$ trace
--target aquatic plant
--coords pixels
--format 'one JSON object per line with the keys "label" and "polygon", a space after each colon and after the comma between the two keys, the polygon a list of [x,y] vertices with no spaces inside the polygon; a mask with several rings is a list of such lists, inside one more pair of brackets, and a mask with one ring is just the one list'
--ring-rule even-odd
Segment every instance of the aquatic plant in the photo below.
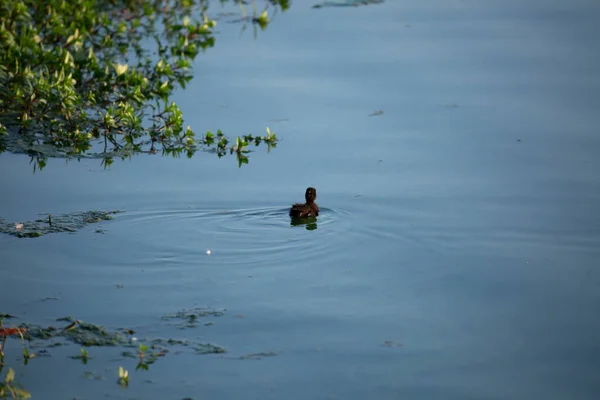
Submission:
{"label": "aquatic plant", "polygon": [[88,353],[85,349],[81,348],[80,350],[80,354],[75,356],[71,356],[72,359],[78,359],[82,361],[82,364],[86,365],[89,359],[91,359],[91,358]]}
{"label": "aquatic plant", "polygon": [[[14,400],[21,399],[27,399],[31,398],[31,394],[20,387],[14,382],[15,378],[14,370],[11,368],[9,368],[3,381],[0,381],[0,398],[5,399],[10,398]],[[1,366],[0,371],[1,373]]]}
{"label": "aquatic plant", "polygon": [[[204,308],[200,307],[197,308],[181,310],[177,312],[165,315],[160,319],[167,320],[179,320],[182,322],[177,326],[182,329],[189,328],[193,328],[199,325],[201,318],[214,317],[219,317],[225,315],[225,310],[218,310],[210,308]],[[207,326],[212,321],[208,321],[203,324]]]}
{"label": "aquatic plant", "polygon": [[[136,350],[123,352],[122,356],[139,359],[135,370],[146,370],[160,357],[166,356],[169,352],[169,346],[178,346],[189,349],[195,354],[220,354],[225,353],[226,349],[218,345],[195,340],[166,338],[144,339],[145,343],[136,344],[138,339],[132,336],[135,332],[130,329],[118,329],[122,332],[109,331],[101,326],[83,322],[72,317],[59,318],[55,321],[68,323],[62,329],[53,326],[43,327],[31,324],[22,324],[17,327],[3,327],[2,318],[14,318],[11,314],[0,313],[0,377],[4,366],[4,344],[9,336],[19,336],[24,346],[25,363],[36,354],[29,351],[25,345],[26,340],[33,343],[32,347],[38,348],[43,347],[38,354],[50,355],[47,349],[65,344],[64,339],[86,347],[93,346],[110,347],[119,346]],[[0,399],[26,399],[32,396],[14,383],[14,372],[10,368],[4,380],[0,379]],[[173,318],[186,318],[195,314],[196,318],[207,316],[223,316],[224,310],[219,311],[208,308],[196,308],[188,310],[184,310],[165,316],[162,320],[169,320]],[[118,384],[124,387],[128,387],[129,381],[129,372],[121,365],[119,369]],[[80,360],[85,364],[91,357],[86,349],[80,347],[80,354],[69,358]],[[86,377],[98,378],[95,374],[86,372]],[[270,355],[264,352],[264,356]]]}
{"label": "aquatic plant", "polygon": [[90,224],[97,223],[102,221],[111,220],[115,214],[119,213],[119,211],[93,211],[78,212],[56,215],[53,219],[49,214],[47,218],[42,218],[32,221],[28,221],[15,223],[4,220],[0,216],[0,233],[4,233],[22,238],[35,238],[50,233],[67,232],[72,233]]}
{"label": "aquatic plant", "polygon": [[[0,374],[4,366],[5,357],[4,350],[6,341],[9,336],[14,336],[19,335],[23,344],[24,362],[26,365],[30,358],[36,357],[34,353],[30,353],[26,346],[23,334],[26,332],[26,328],[22,327],[17,327],[7,328],[3,326],[2,321],[5,317],[13,317],[8,314],[1,313],[0,316],[0,337],[2,341],[0,344]],[[0,399],[6,399],[10,398],[14,400],[19,399],[27,399],[31,397],[31,394],[23,389],[14,382],[15,377],[13,368],[9,368],[4,380],[0,380]]]}
{"label": "aquatic plant", "polygon": [[0,366],[4,365],[4,349],[6,341],[9,336],[20,336],[23,346],[24,364],[28,364],[28,360],[35,357],[35,353],[30,353],[25,343],[24,336],[27,330],[25,327],[19,327],[5,328],[2,323],[2,319],[0,319],[0,337],[2,341],[0,344]]}
{"label": "aquatic plant", "polygon": [[119,366],[119,377],[118,381],[119,385],[127,387],[129,383],[129,374],[127,370],[126,370],[121,366]]}
{"label": "aquatic plant", "polygon": [[[200,141],[190,126],[186,126],[181,110],[171,99],[176,89],[185,87],[193,77],[191,64],[199,54],[214,46],[216,20],[208,15],[209,0],[118,0],[107,2],[96,0],[24,0],[18,1],[0,0],[0,13],[3,17],[0,27],[0,151],[22,152],[30,155],[35,169],[44,169],[47,157],[81,158],[85,157],[100,158],[105,167],[110,166],[114,158],[124,158],[141,153],[191,157],[199,150],[215,150],[220,158],[229,141],[223,134],[218,142],[208,140],[210,131]],[[267,0],[262,12],[250,19],[264,30],[269,23],[268,8],[284,11],[289,8],[289,0]],[[268,134],[262,140],[272,146],[277,138]],[[244,13],[242,20],[246,21],[244,1],[237,1]]]}
{"label": "aquatic plant", "polygon": [[156,345],[152,345],[151,348],[144,344],[140,344],[138,348],[138,363],[136,367],[136,371],[141,370],[147,371],[150,365],[154,363],[158,358],[166,355],[169,351],[168,349]]}

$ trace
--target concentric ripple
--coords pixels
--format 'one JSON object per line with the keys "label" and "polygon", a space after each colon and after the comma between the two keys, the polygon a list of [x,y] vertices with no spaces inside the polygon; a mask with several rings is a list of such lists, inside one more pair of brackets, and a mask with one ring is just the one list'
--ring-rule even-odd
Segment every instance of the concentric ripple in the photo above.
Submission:
{"label": "concentric ripple", "polygon": [[161,263],[187,263],[197,261],[198,257],[207,257],[209,249],[211,261],[230,265],[243,264],[247,265],[284,262],[292,257],[296,261],[309,257],[327,258],[339,254],[350,238],[346,233],[350,231],[352,214],[341,209],[323,208],[317,219],[293,225],[288,214],[288,208],[272,207],[228,210],[202,210],[194,209],[184,210],[128,212],[122,214],[112,222],[111,235],[117,235],[119,242],[131,249],[135,249],[138,262]]}

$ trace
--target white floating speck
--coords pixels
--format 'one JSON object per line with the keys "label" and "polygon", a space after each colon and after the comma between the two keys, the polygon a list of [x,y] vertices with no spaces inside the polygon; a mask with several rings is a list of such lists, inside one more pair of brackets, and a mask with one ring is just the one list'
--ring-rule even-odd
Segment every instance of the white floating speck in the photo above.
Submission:
{"label": "white floating speck", "polygon": [[211,250],[209,249],[207,249],[206,254],[210,256],[211,254]]}
{"label": "white floating speck", "polygon": [[15,225],[16,230],[20,230],[22,229],[24,225],[21,223],[19,223]]}

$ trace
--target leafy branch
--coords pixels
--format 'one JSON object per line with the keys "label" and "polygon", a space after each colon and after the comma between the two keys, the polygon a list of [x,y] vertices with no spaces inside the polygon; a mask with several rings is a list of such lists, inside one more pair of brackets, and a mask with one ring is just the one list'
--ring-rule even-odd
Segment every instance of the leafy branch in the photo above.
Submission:
{"label": "leafy branch", "polygon": [[[36,167],[43,168],[46,157],[80,158],[85,157],[102,158],[105,166],[110,165],[114,156],[124,158],[140,153],[180,155],[184,152],[189,158],[198,150],[215,151],[220,158],[229,141],[223,134],[218,141],[210,142],[210,131],[200,140],[193,129],[185,124],[181,110],[171,99],[175,90],[185,87],[193,77],[192,64],[199,54],[214,46],[216,21],[208,16],[208,0],[69,0],[24,0],[18,1],[0,0],[0,14],[5,16],[0,22],[0,151],[26,152],[37,158]],[[269,0],[262,12],[250,19],[264,29],[268,24],[268,7],[286,11],[290,1]],[[239,161],[244,151],[244,142],[267,143],[270,150],[278,139],[269,133],[256,142],[256,138],[235,141]],[[243,1],[234,1],[242,7],[246,19]]]}

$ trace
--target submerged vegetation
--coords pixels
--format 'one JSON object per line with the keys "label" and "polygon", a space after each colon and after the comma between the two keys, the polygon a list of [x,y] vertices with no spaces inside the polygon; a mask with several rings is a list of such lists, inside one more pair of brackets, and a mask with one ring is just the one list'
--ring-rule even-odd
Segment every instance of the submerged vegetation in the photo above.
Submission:
{"label": "submerged vegetation", "polygon": [[[135,371],[146,371],[160,358],[168,355],[172,348],[176,348],[175,354],[187,350],[191,354],[201,355],[206,354],[226,354],[226,349],[216,344],[193,339],[187,339],[139,337],[134,336],[135,331],[128,329],[119,329],[112,331],[98,325],[88,323],[68,317],[56,319],[58,327],[22,323],[18,326],[4,327],[2,320],[16,318],[12,315],[0,313],[0,399],[28,399],[32,396],[15,382],[15,371],[10,367],[2,379],[2,373],[5,366],[6,345],[9,337],[19,338],[23,346],[23,364],[27,365],[29,360],[41,356],[52,357],[53,349],[73,343],[79,346],[79,354],[68,357],[79,361],[86,366],[93,358],[87,350],[93,348],[96,353],[107,347],[120,347],[124,349],[118,362],[124,363],[131,359],[137,360]],[[208,308],[197,308],[166,315],[161,320],[186,319],[193,315],[197,318],[210,319],[224,315],[226,310],[215,310]],[[123,365],[119,365],[117,383],[124,387],[128,386],[131,376]],[[271,352],[258,353],[269,356],[276,354]]]}
{"label": "submerged vegetation", "polygon": [[19,336],[23,345],[24,364],[27,365],[28,360],[34,357],[29,351],[25,344],[24,334],[26,333],[26,328],[18,327],[6,328],[3,324],[3,319],[15,318],[8,314],[0,313],[0,399],[6,399],[23,400],[31,398],[31,394],[22,388],[19,384],[15,382],[15,371],[9,367],[3,379],[2,377],[2,373],[5,366],[5,349],[7,338],[10,336]]}
{"label": "submerged vegetation", "polygon": [[[216,138],[210,131],[199,137],[191,127],[185,125],[181,109],[171,99],[176,88],[184,88],[192,78],[192,64],[198,54],[214,46],[216,20],[209,17],[209,0],[19,0],[0,0],[0,95],[0,151],[29,153],[38,168],[43,168],[47,157],[79,158],[90,157],[102,159],[104,166],[109,166],[114,157],[129,157],[138,153],[193,156],[197,150],[210,150],[221,156],[228,152],[236,155],[240,166],[247,162],[247,147],[251,142],[258,145],[264,142],[271,148],[278,140],[269,130],[265,136],[242,135],[232,140],[219,131]],[[254,3],[254,17],[247,17],[244,1],[221,2],[238,4],[244,25],[248,22],[263,29],[269,24],[269,11],[288,10],[290,0],[267,0],[259,11]]]}
{"label": "submerged vegetation", "polygon": [[77,212],[53,216],[50,214],[46,215],[42,218],[36,220],[16,223],[10,222],[0,218],[0,233],[4,233],[22,238],[36,238],[48,233],[67,232],[75,232],[90,224],[112,219],[114,214],[120,213],[118,211],[88,211],[84,212]]}

